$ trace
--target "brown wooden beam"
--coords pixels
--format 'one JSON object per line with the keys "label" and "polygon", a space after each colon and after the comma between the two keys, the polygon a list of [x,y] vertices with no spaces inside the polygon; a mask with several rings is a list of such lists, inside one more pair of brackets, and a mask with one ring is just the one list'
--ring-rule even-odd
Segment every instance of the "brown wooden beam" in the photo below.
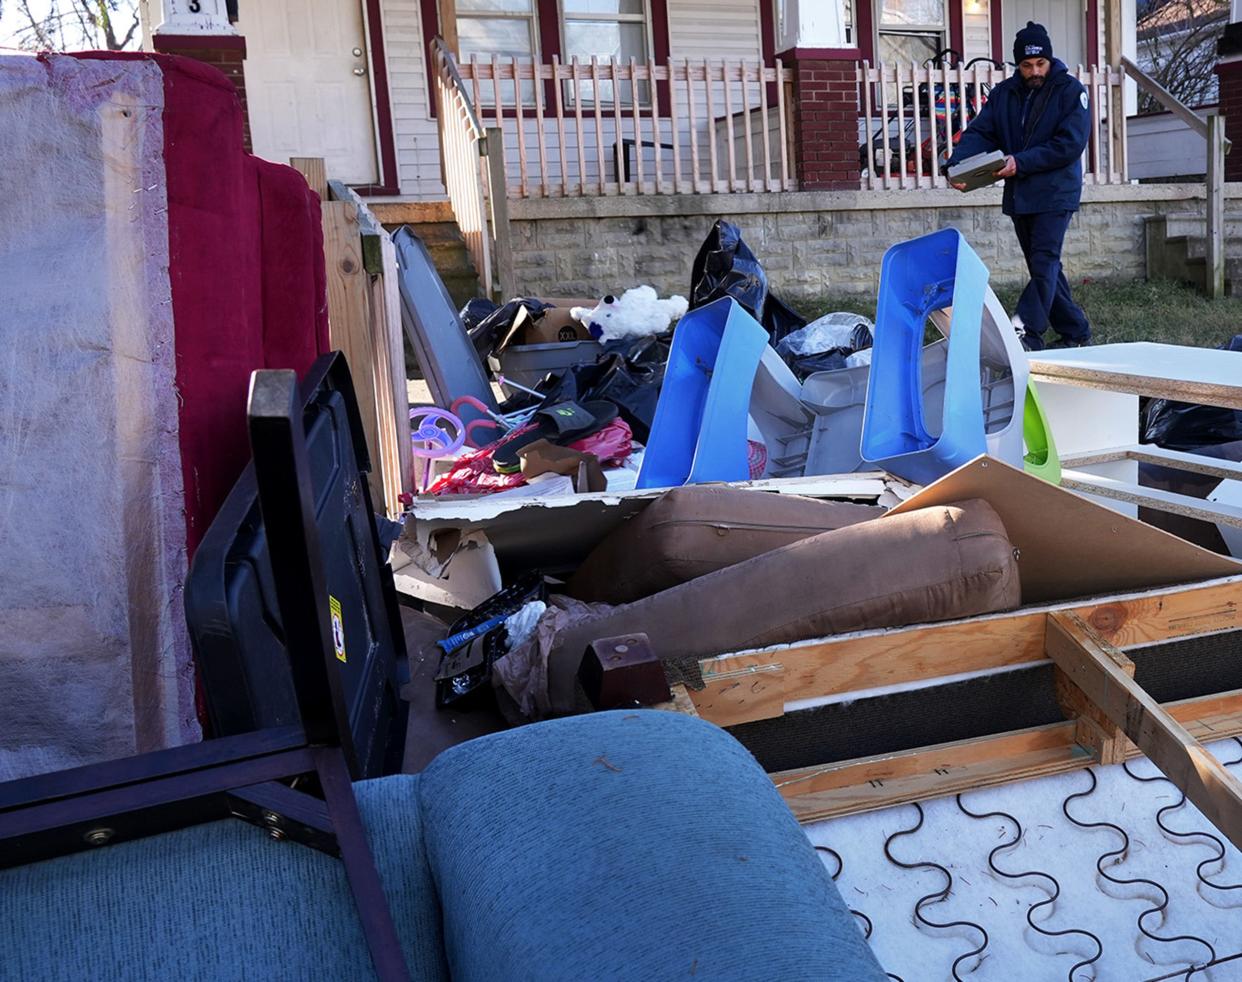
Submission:
{"label": "brown wooden beam", "polygon": [[[699,660],[704,679],[720,682],[705,693],[690,693],[701,716],[719,724],[781,716],[786,700],[817,698],[948,676],[1027,664],[1044,660],[1046,608],[906,628],[857,632],[796,644]],[[1198,584],[1064,603],[1053,609],[1071,611],[1085,620],[1100,637],[1121,648],[1242,627],[1242,576]],[[757,705],[753,691],[730,683],[742,672],[755,675],[763,671],[780,671],[781,699],[770,688],[765,699]]]}
{"label": "brown wooden beam", "polygon": [[[797,819],[804,823],[868,811],[1080,769],[1098,761],[1078,743],[1076,724],[1070,722],[827,764],[772,773],[771,778]],[[1242,736],[1242,689],[1167,704],[1166,711],[1194,737],[1204,742]],[[1126,758],[1140,756],[1139,749],[1126,742]]]}
{"label": "brown wooden beam", "polygon": [[1242,783],[1128,675],[1118,660],[1119,653],[1094,633],[1082,619],[1067,611],[1048,615],[1046,649],[1050,658],[1096,707],[1121,729],[1150,760],[1165,774],[1234,845],[1242,849]]}

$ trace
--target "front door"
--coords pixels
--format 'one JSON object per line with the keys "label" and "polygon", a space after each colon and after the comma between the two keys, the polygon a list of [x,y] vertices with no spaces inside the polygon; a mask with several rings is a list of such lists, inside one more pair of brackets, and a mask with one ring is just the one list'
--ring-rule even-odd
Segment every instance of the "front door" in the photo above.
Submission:
{"label": "front door", "polygon": [[328,177],[352,184],[378,183],[368,57],[360,0],[245,0],[240,4],[238,30],[246,38],[245,83],[254,154],[281,163],[295,156],[324,157]]}
{"label": "front door", "polygon": [[1014,35],[1031,20],[1044,24],[1049,33],[1055,57],[1063,61],[1073,73],[1081,63],[1085,67],[1095,60],[1094,56],[1086,57],[1084,40],[1085,24],[1082,3],[1062,0],[1002,0],[1003,48],[1003,60],[1011,60]]}

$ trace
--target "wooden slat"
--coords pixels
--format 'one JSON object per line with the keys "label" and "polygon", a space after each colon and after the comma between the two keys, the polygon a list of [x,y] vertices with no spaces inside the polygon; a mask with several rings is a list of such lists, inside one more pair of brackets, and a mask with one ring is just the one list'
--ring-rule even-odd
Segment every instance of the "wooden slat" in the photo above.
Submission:
{"label": "wooden slat", "polygon": [[[914,149],[914,181],[916,188],[922,178],[923,166],[921,150],[922,140],[922,121],[920,117],[920,102],[917,65],[912,61],[911,66],[911,90],[912,96],[911,111],[913,119]],[[934,99],[932,103],[931,114],[934,128]]]}
{"label": "wooden slat", "polygon": [[321,200],[326,201],[328,196],[328,182],[325,161],[320,157],[291,157],[289,161],[290,166],[303,175],[309,187],[318,194]]}
{"label": "wooden slat", "polygon": [[[739,670],[778,664],[785,670],[787,699],[813,699],[954,675],[1029,664],[1043,660],[1045,608],[899,629],[857,632],[794,645],[729,654],[699,660],[702,672],[720,676]],[[1074,611],[1115,646],[1124,647],[1242,628],[1242,582],[1242,575],[1205,583],[1060,604],[1050,609]],[[728,713],[721,696],[705,718],[713,719],[712,712]],[[772,707],[779,716],[784,707]]]}
{"label": "wooden slat", "polygon": [[772,162],[770,141],[769,108],[767,93],[767,68],[760,62],[759,73],[760,131],[762,141],[763,171],[762,190],[772,190]]}
{"label": "wooden slat", "polygon": [[1105,145],[1107,149],[1107,170],[1105,176],[1105,183],[1116,183],[1115,178],[1119,149],[1113,141],[1113,134],[1116,116],[1116,111],[1114,103],[1114,87],[1109,83],[1110,71],[1106,66],[1103,73],[1104,81],[1106,124],[1105,129]]}
{"label": "wooden slat", "polygon": [[641,112],[637,74],[636,60],[631,57],[629,66],[632,103],[632,115],[634,131],[637,182],[640,191],[644,182],[644,169],[642,143]]}
{"label": "wooden slat", "polygon": [[595,140],[597,156],[598,184],[598,190],[601,195],[606,193],[606,176],[603,164],[604,158],[602,110],[600,95],[600,86],[601,78],[599,70],[599,58],[592,54],[590,66],[593,89],[593,110],[595,126]]}
{"label": "wooden slat", "polygon": [[656,69],[653,61],[648,60],[646,64],[650,97],[651,113],[651,122],[653,135],[654,149],[655,181],[656,193],[664,193],[664,183],[662,153],[662,140],[661,111],[658,88],[656,82]]}
{"label": "wooden slat", "polygon": [[669,102],[669,109],[673,162],[673,187],[674,193],[682,193],[682,170],[679,117],[677,108],[678,100],[677,90],[674,84],[674,69],[671,63],[668,68],[669,80],[668,84]]}
{"label": "wooden slat", "polygon": [[696,194],[700,189],[700,165],[695,104],[695,95],[692,83],[689,59],[685,60],[687,108],[689,127],[692,173],[692,189]]}
{"label": "wooden slat", "polygon": [[736,191],[737,187],[735,133],[731,80],[731,71],[727,62],[722,60],[721,65],[721,74],[725,109],[726,139],[728,162],[728,188],[730,192]]}
{"label": "wooden slat", "polygon": [[1099,178],[1101,166],[1100,159],[1100,123],[1098,71],[1093,65],[1090,74],[1089,94],[1091,133],[1092,137],[1090,142],[1091,154],[1091,170],[1093,183],[1099,183]]}
{"label": "wooden slat", "polygon": [[[561,174],[561,196],[568,196],[569,192],[568,169],[566,150],[563,97],[563,71],[558,56],[553,56],[552,70],[558,143],[558,151]],[[581,140],[578,144],[581,153]]]}
{"label": "wooden slat", "polygon": [[1236,847],[1242,848],[1242,782],[1232,774],[1122,669],[1109,645],[1092,632],[1081,619],[1070,613],[1049,614],[1046,647],[1048,656],[1128,737]]}
{"label": "wooden slat", "polygon": [[[1092,754],[1100,763],[1108,765],[1119,763],[1125,759],[1128,742],[1120,727],[1092,702],[1060,666],[1054,668],[1054,683],[1057,701],[1066,718],[1075,723],[1075,741]],[[1135,673],[1135,664],[1119,650],[1110,645],[1106,649],[1122,671],[1132,679]]]}
{"label": "wooden slat", "polygon": [[[395,247],[390,237],[385,236],[381,244],[383,272],[373,283],[372,309],[382,310],[384,329],[380,336],[387,341],[388,370],[391,388],[390,396],[394,414],[394,440],[397,463],[397,477],[400,493],[411,492],[413,487],[413,460],[408,397],[404,358],[404,338],[402,324],[397,262]],[[398,507],[398,514],[405,509]]]}
{"label": "wooden slat", "polygon": [[535,113],[537,129],[537,148],[539,164],[539,192],[541,197],[547,197],[550,193],[546,148],[545,117],[544,103],[545,97],[543,74],[543,66],[535,66],[534,94],[535,98]]}
{"label": "wooden slat", "polygon": [[581,79],[580,64],[576,54],[572,60],[572,74],[573,96],[576,131],[576,141],[579,170],[579,181],[578,185],[580,192],[585,194],[587,183],[585,152],[585,141],[582,110]]}
{"label": "wooden slat", "polygon": [[[381,445],[376,414],[377,396],[372,370],[373,364],[369,304],[369,282],[363,266],[356,208],[351,202],[325,202],[321,207],[329,319],[330,347],[343,351],[351,371],[369,454],[373,461],[379,461]],[[368,477],[373,502],[385,501],[385,494],[380,467],[373,467]]]}
{"label": "wooden slat", "polygon": [[[755,190],[755,166],[752,130],[752,118],[748,82],[748,70],[746,61],[741,61],[741,78],[742,114],[745,130],[744,142],[746,153],[746,160],[747,168],[746,173],[745,188],[748,192]],[[762,73],[760,69],[760,86],[762,89]]]}
{"label": "wooden slat", "polygon": [[781,59],[776,59],[775,63],[778,82],[778,108],[781,160],[781,178],[782,188],[789,190],[793,187],[791,179],[789,164],[790,153],[787,120],[787,100],[785,92],[785,84],[783,63]]}
{"label": "wooden slat", "polygon": [[706,101],[706,115],[708,130],[709,154],[711,169],[711,192],[716,193],[722,190],[719,181],[720,176],[718,162],[716,124],[713,94],[713,81],[709,63],[705,60],[703,64]]}
{"label": "wooden slat", "polygon": [[388,238],[387,233],[358,193],[340,181],[328,180],[328,191],[333,200],[351,202],[357,210],[364,268],[370,275],[381,275],[384,271],[381,241]]}
{"label": "wooden slat", "polygon": [[899,186],[904,189],[908,187],[908,167],[905,134],[905,109],[902,89],[901,68],[900,64],[894,64],[894,70],[897,118],[897,131],[899,166]]}
{"label": "wooden slat", "polygon": [[879,80],[881,127],[881,143],[884,169],[883,176],[883,189],[888,190],[891,186],[891,155],[889,129],[888,89],[885,76],[887,72],[886,67],[882,64],[878,66],[880,76]]}
{"label": "wooden slat", "polygon": [[721,726],[735,725],[781,715],[787,697],[786,674],[782,665],[766,661],[753,666],[732,664],[726,670],[703,672],[704,689],[691,692],[690,697],[699,715]]}
{"label": "wooden slat", "polygon": [[619,193],[624,193],[628,191],[637,192],[637,185],[627,187],[622,164],[625,157],[625,152],[623,144],[623,124],[619,94],[619,82],[617,78],[616,63],[611,61],[613,77],[613,113],[615,132],[616,149],[614,166],[617,172],[615,176]]}
{"label": "wooden slat", "polygon": [[515,98],[516,139],[519,158],[520,192],[522,197],[530,197],[530,192],[525,135],[524,100],[521,88],[517,56],[513,55],[511,61]]}
{"label": "wooden slat", "polygon": [[[1078,733],[1075,723],[1059,723],[1014,732],[780,772],[769,775],[798,820],[804,823],[880,809],[1079,769],[1097,762],[1077,741]],[[1242,689],[1166,704],[1168,714],[1200,741],[1214,741],[1242,735]],[[1126,758],[1140,756],[1140,751],[1126,740]]]}
{"label": "wooden slat", "polygon": [[872,92],[871,69],[868,62],[864,59],[859,75],[862,87],[863,96],[865,145],[868,175],[867,180],[867,188],[873,190],[877,188],[877,183],[875,171],[875,160],[873,143],[874,123],[871,94]]}

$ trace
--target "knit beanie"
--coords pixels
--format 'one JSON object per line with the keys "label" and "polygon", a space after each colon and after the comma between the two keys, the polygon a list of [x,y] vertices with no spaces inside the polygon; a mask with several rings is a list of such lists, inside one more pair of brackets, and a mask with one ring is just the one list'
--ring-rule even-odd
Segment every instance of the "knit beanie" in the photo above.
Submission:
{"label": "knit beanie", "polygon": [[1025,27],[1018,31],[1014,41],[1013,53],[1015,65],[1029,58],[1044,58],[1049,60],[1053,59],[1053,53],[1051,41],[1046,29],[1042,25],[1029,20]]}

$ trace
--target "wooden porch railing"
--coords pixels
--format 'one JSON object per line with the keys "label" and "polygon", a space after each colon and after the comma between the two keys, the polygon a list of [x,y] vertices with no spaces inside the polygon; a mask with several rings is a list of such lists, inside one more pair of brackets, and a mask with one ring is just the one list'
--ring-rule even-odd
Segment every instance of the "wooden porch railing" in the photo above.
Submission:
{"label": "wooden porch railing", "polygon": [[1224,178],[1224,157],[1230,152],[1231,142],[1224,135],[1224,119],[1219,113],[1204,119],[1170,93],[1128,58],[1123,57],[1121,61],[1124,72],[1166,109],[1183,120],[1190,128],[1207,141],[1207,168],[1205,176],[1207,294],[1213,299],[1223,298],[1225,289]]}
{"label": "wooden porch railing", "polygon": [[443,178],[453,212],[475,266],[485,295],[490,296],[493,288],[491,248],[495,233],[489,233],[485,188],[487,173],[484,166],[487,144],[485,131],[475,111],[451,53],[438,39],[432,42],[431,53],[436,69],[439,130]]}
{"label": "wooden porch railing", "polygon": [[791,167],[790,88],[793,74],[778,61],[771,68],[754,61],[684,62],[667,64],[591,60],[537,64],[511,59],[483,61],[473,58],[456,66],[480,117],[503,132],[506,180],[511,197],[557,197],[635,194],[668,194],[790,190],[796,187]]}
{"label": "wooden porch railing", "polygon": [[[862,189],[893,189],[948,188],[948,182],[941,170],[961,133],[980,110],[994,86],[1012,74],[1012,67],[977,62],[969,66],[872,65],[862,61],[857,76],[860,88],[860,160]],[[1078,67],[1074,74],[1088,90],[1092,137],[1082,158],[1085,184],[1127,184],[1126,120],[1121,87],[1124,78],[1121,68],[1087,68]]]}

